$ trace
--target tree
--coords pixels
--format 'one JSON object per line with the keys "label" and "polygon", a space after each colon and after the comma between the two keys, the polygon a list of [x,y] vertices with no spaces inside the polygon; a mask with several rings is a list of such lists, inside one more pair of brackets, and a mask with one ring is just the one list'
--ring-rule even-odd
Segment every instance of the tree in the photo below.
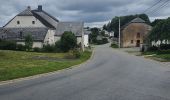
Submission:
{"label": "tree", "polygon": [[99,34],[99,29],[97,28],[91,28],[91,34],[89,36],[91,44],[92,43],[96,43],[97,39],[97,37]]}
{"label": "tree", "polygon": [[163,21],[165,19],[155,19],[151,24],[152,27],[156,26],[159,22]]}
{"label": "tree", "polygon": [[72,49],[76,48],[77,44],[77,39],[75,35],[74,34],[74,33],[66,31],[66,33],[65,31],[61,37],[60,44],[61,49],[63,52],[67,52]]}
{"label": "tree", "polygon": [[170,18],[167,19],[163,20],[162,20],[157,23],[150,33],[148,38],[149,38],[150,41],[156,41],[154,42],[161,41],[161,44],[163,40],[167,41],[170,40]]}
{"label": "tree", "polygon": [[30,51],[32,49],[33,43],[33,39],[31,35],[29,33],[26,37],[25,35],[25,46],[26,50]]}

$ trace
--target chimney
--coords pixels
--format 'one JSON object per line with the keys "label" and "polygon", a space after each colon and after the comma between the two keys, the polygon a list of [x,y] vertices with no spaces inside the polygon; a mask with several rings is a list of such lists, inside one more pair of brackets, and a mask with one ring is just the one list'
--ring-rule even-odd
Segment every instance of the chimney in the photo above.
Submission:
{"label": "chimney", "polygon": [[38,11],[42,11],[42,5],[38,5]]}

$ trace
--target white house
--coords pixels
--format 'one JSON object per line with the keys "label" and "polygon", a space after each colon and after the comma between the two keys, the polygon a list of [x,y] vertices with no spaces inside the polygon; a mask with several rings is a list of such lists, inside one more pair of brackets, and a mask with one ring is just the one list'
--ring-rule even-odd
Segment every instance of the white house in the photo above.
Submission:
{"label": "white house", "polygon": [[84,30],[84,45],[85,47],[89,47],[89,36],[91,33],[92,32],[88,30]]}
{"label": "white house", "polygon": [[32,35],[34,41],[33,43],[33,47],[40,47],[40,48],[45,44],[55,44],[55,42],[59,40],[62,34],[66,31],[70,31],[74,33],[77,38],[78,42],[78,44],[80,43],[82,44],[82,48],[84,48],[84,23],[82,22],[58,22],[60,21],[43,10],[41,5],[39,5],[37,9],[33,10],[32,11],[30,5],[28,8],[17,15],[7,23],[4,27],[0,29],[0,39],[13,40],[17,42],[19,44],[24,44],[24,37],[28,34]]}

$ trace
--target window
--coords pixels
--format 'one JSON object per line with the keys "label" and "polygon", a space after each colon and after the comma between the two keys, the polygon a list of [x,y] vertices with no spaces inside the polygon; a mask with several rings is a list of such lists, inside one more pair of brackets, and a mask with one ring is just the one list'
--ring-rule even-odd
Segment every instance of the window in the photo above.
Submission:
{"label": "window", "polygon": [[140,33],[137,33],[137,38],[140,38]]}
{"label": "window", "polygon": [[17,24],[20,24],[20,21],[17,21]]}
{"label": "window", "polygon": [[35,24],[35,21],[32,21],[32,24]]}
{"label": "window", "polygon": [[131,40],[131,44],[133,44],[133,40]]}

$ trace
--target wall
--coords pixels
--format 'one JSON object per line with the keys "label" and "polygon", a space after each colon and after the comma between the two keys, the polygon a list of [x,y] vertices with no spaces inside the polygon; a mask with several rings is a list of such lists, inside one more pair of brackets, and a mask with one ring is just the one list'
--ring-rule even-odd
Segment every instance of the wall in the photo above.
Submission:
{"label": "wall", "polygon": [[[11,28],[24,27],[45,27],[40,21],[33,16],[16,16],[12,21],[5,26],[5,28]],[[20,24],[17,24],[17,21],[20,21]],[[35,24],[32,24],[32,21],[35,21]]]}
{"label": "wall", "polygon": [[87,47],[89,46],[89,35],[84,35],[84,46]]}
{"label": "wall", "polygon": [[[137,41],[138,40],[140,40],[140,43],[143,43],[144,41],[144,39],[151,29],[151,26],[148,25],[144,23],[132,23],[130,24],[123,29],[121,33],[121,46],[124,47],[136,47]],[[140,33],[140,37],[137,37],[137,33]],[[130,42],[133,40],[133,43]]]}
{"label": "wall", "polygon": [[[41,42],[33,42],[33,48],[38,47],[38,48],[42,48],[43,47],[43,43]],[[17,42],[17,44],[20,44],[25,45],[25,42]]]}
{"label": "wall", "polygon": [[55,35],[55,30],[49,29],[44,40],[44,44],[51,44],[49,45],[55,44],[56,41],[55,40],[54,33]]}
{"label": "wall", "polygon": [[54,38],[56,43],[58,41],[61,39],[61,36],[55,36]]}

